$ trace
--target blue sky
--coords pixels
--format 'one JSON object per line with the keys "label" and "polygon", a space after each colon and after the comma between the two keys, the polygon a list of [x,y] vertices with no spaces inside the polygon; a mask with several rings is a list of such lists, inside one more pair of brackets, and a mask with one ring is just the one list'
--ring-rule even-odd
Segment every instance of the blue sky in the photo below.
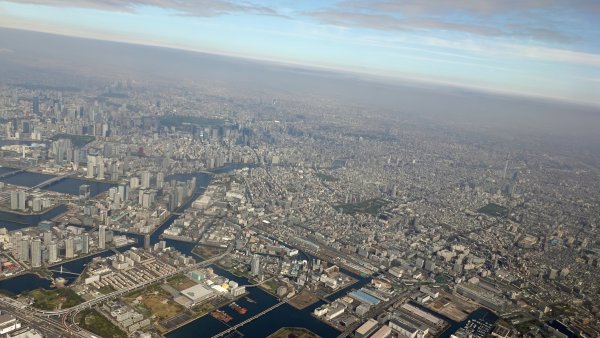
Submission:
{"label": "blue sky", "polygon": [[341,70],[397,78],[449,84],[495,91],[547,97],[600,105],[600,19],[600,1],[594,0],[440,0],[298,1],[168,0],[0,0],[0,26],[103,39],[155,45]]}

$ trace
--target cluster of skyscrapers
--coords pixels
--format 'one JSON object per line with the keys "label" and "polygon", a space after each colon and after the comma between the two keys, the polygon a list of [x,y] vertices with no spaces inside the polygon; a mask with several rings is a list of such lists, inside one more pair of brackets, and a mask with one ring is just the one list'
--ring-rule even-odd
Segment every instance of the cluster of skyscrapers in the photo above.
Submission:
{"label": "cluster of skyscrapers", "polygon": [[[40,267],[44,264],[52,264],[58,262],[61,257],[67,259],[74,258],[77,254],[85,255],[90,253],[90,247],[91,239],[90,233],[82,232],[80,228],[74,228],[64,234],[62,238],[56,238],[51,230],[47,230],[35,235],[25,234],[20,231],[15,231],[10,234],[8,242],[12,256],[21,262],[30,264],[32,268]],[[106,226],[100,226],[98,233],[98,249],[106,249]]]}
{"label": "cluster of skyscrapers", "polygon": [[99,180],[105,180],[105,169],[104,160],[102,156],[98,155],[87,155],[87,172],[86,177],[92,179],[90,178],[95,178]]}
{"label": "cluster of skyscrapers", "polygon": [[[26,191],[11,191],[10,196],[10,209],[13,210],[23,211],[27,211],[30,206],[33,212],[40,212],[45,209],[49,208],[52,204],[50,198],[34,196],[30,200]],[[27,201],[31,201],[30,205],[28,205]]]}

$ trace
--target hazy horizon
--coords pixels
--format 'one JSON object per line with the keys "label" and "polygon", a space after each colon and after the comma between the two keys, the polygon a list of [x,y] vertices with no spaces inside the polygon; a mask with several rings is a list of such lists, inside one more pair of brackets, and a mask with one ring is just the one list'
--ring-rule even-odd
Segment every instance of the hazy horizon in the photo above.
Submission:
{"label": "hazy horizon", "polygon": [[0,27],[13,28],[81,37],[165,47],[313,67],[401,79],[408,79],[510,93],[553,98],[597,105],[596,92],[600,91],[600,52],[597,18],[600,8],[588,0],[539,2],[535,1],[485,1],[481,3],[458,1],[413,1],[391,2],[383,0],[369,1],[260,1],[207,0],[198,2],[174,1],[98,1],[90,0],[70,1],[0,0]]}
{"label": "hazy horizon", "polygon": [[182,87],[203,85],[205,90],[217,92],[218,87],[233,89],[229,95],[251,97],[262,94],[263,98],[306,96],[325,100],[336,99],[351,105],[357,105],[375,110],[381,109],[380,114],[407,114],[445,123],[451,123],[464,126],[475,125],[482,130],[511,130],[526,134],[535,134],[539,131],[546,135],[567,136],[586,139],[598,139],[595,126],[600,125],[600,115],[597,108],[529,97],[505,95],[464,88],[406,81],[386,81],[371,77],[361,77],[357,75],[299,67],[167,48],[72,37],[20,30],[0,29],[2,43],[0,57],[4,71],[2,82],[78,85],[100,79],[110,82],[116,80],[133,80],[175,84]]}

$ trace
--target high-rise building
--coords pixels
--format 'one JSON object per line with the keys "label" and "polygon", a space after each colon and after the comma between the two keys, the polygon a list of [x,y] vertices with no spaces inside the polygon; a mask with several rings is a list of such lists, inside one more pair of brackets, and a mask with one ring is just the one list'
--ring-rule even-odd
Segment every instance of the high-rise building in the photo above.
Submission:
{"label": "high-rise building", "polygon": [[58,247],[56,243],[57,242],[49,242],[47,246],[48,254],[48,261],[49,263],[53,263],[57,261],[58,259]]}
{"label": "high-rise building", "polygon": [[131,189],[137,189],[139,186],[139,178],[137,177],[132,177],[131,176],[129,185]]}
{"label": "high-rise building", "polygon": [[127,201],[129,198],[129,186],[126,184],[120,184],[118,187],[118,192],[122,201]]}
{"label": "high-rise building", "polygon": [[32,201],[32,210],[37,213],[42,211],[42,201],[40,198],[36,197],[34,197]]}
{"label": "high-rise building", "polygon": [[17,210],[19,206],[18,201],[18,192],[16,191],[12,191],[10,196],[11,196],[10,204],[11,206],[11,210]]}
{"label": "high-rise building", "polygon": [[39,97],[37,96],[33,96],[32,101],[32,114],[35,115],[39,115]]}
{"label": "high-rise building", "polygon": [[145,208],[150,208],[150,206],[154,203],[155,197],[155,191],[151,190],[140,190],[140,197],[139,195],[140,200],[140,204]]}
{"label": "high-rise building", "polygon": [[11,210],[22,210],[22,211],[26,210],[26,205],[27,195],[25,191],[12,191],[10,197],[10,202]]}
{"label": "high-rise building", "polygon": [[102,225],[100,227],[99,225],[98,240],[98,245],[99,249],[105,249],[106,247],[106,226]]}
{"label": "high-rise building", "polygon": [[26,202],[27,196],[25,191],[19,191],[18,193],[17,191],[18,199],[18,209],[23,211],[26,210]]}
{"label": "high-rise building", "polygon": [[86,177],[89,178],[93,178],[94,176],[94,171],[96,164],[96,157],[91,155],[87,155],[87,173]]}
{"label": "high-rise building", "polygon": [[150,172],[146,171],[145,171],[141,173],[141,187],[142,189],[146,189],[150,188],[150,184],[151,176]]}
{"label": "high-rise building", "polygon": [[157,189],[162,189],[164,185],[165,174],[162,172],[158,172],[156,175],[156,185]]}
{"label": "high-rise building", "polygon": [[11,244],[11,253],[15,258],[19,259],[21,242],[22,234],[20,231],[14,231],[10,236],[9,240]]}
{"label": "high-rise building", "polygon": [[65,241],[65,257],[68,258],[73,258],[74,256],[74,238],[72,237],[67,237]]}
{"label": "high-rise building", "polygon": [[177,189],[175,189],[170,193],[169,198],[169,204],[168,206],[170,211],[172,211],[176,210],[179,206],[179,195]]}
{"label": "high-rise building", "polygon": [[88,254],[89,252],[89,235],[87,234],[83,234],[82,237],[82,254]]}
{"label": "high-rise building", "polygon": [[119,178],[118,166],[118,162],[116,161],[115,161],[110,164],[110,171],[111,181],[117,181]]}
{"label": "high-rise building", "polygon": [[52,241],[52,232],[50,231],[45,231],[43,234],[43,243],[47,245]]}
{"label": "high-rise building", "polygon": [[260,256],[255,254],[252,258],[251,263],[251,274],[254,276],[258,276],[260,273]]}
{"label": "high-rise building", "polygon": [[151,239],[149,234],[146,234],[144,237],[144,249],[146,249],[146,250],[150,249],[150,239]]}
{"label": "high-rise building", "polygon": [[34,268],[41,267],[42,259],[41,240],[39,239],[34,239],[31,244],[31,266]]}
{"label": "high-rise building", "polygon": [[19,256],[21,261],[25,261],[26,262],[30,260],[30,241],[28,237],[26,237],[21,239],[21,243]]}
{"label": "high-rise building", "polygon": [[54,156],[54,160],[56,164],[61,164],[65,162],[69,162],[73,161],[73,148],[72,143],[70,139],[59,139],[52,142],[51,147],[51,152]]}
{"label": "high-rise building", "polygon": [[31,133],[31,122],[28,120],[23,120],[22,123],[22,130],[24,134],[28,134]]}
{"label": "high-rise building", "polygon": [[79,199],[83,201],[89,199],[90,197],[90,185],[84,184],[85,185],[80,185],[79,190]]}
{"label": "high-rise building", "polygon": [[106,179],[105,178],[104,173],[105,169],[103,157],[99,156],[96,163],[97,167],[98,173],[97,179],[102,180]]}

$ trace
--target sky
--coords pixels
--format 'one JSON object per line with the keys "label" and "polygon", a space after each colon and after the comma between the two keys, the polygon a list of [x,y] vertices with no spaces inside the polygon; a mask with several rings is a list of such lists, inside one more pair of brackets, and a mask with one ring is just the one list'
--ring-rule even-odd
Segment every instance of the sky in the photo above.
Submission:
{"label": "sky", "polygon": [[[600,0],[366,0],[279,0],[247,1],[214,0],[0,0],[0,27],[23,29],[74,36],[168,47],[380,76],[395,79],[405,79],[453,85],[499,92],[551,98],[596,105],[600,104]],[[0,40],[0,52],[5,51]]]}

